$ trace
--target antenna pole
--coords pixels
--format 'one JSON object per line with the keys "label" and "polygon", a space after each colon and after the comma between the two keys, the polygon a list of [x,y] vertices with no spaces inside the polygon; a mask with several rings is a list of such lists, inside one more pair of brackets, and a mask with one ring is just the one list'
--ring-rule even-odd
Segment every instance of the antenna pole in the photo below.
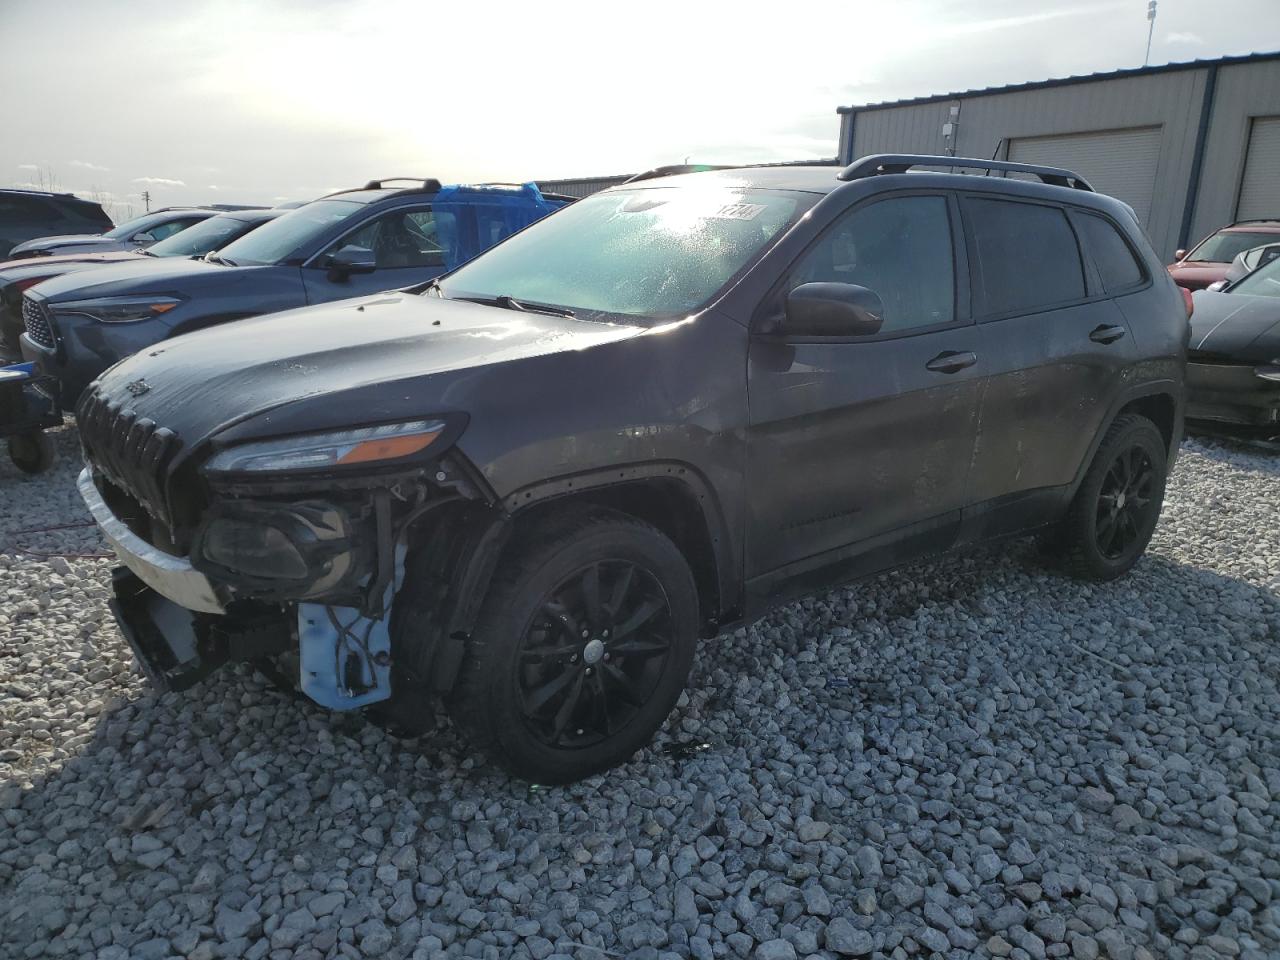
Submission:
{"label": "antenna pole", "polygon": [[1146,48],[1146,53],[1144,57],[1144,67],[1149,64],[1149,59],[1155,20],[1157,12],[1157,0],[1149,0],[1147,12],[1147,17],[1149,24],[1148,38]]}

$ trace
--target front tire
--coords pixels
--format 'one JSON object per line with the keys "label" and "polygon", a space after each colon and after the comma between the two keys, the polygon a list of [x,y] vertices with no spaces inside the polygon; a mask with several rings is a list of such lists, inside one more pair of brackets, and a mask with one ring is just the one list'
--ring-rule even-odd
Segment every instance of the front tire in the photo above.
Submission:
{"label": "front tire", "polygon": [[1046,550],[1057,557],[1068,574],[1080,580],[1109,581],[1126,574],[1145,551],[1159,517],[1163,501],[1167,476],[1167,455],[1163,437],[1153,422],[1138,414],[1125,414],[1112,422],[1063,520],[1047,539]]}
{"label": "front tire", "polygon": [[469,740],[513,776],[546,785],[572,782],[621,764],[648,742],[672,710],[687,679],[698,636],[698,598],[691,570],[677,547],[653,526],[613,510],[591,509],[534,520],[516,534],[495,574],[448,705],[450,715]]}

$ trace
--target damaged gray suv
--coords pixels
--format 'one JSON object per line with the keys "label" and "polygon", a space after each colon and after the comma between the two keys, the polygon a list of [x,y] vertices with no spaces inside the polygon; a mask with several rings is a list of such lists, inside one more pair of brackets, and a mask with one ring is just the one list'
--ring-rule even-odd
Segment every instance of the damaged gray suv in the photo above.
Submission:
{"label": "damaged gray suv", "polygon": [[[967,544],[1034,532],[1071,575],[1106,581],[1128,571],[1150,540],[1181,433],[1187,318],[1183,300],[1127,208],[1067,170],[955,158],[880,155],[846,167],[775,167],[642,177],[564,208],[441,278],[415,288],[243,321],[177,338],[117,364],[89,388],[77,412],[88,464],[79,481],[83,496],[125,565],[115,573],[113,611],[145,671],[162,688],[184,689],[228,661],[249,661],[328,708],[359,710],[410,729],[428,727],[440,699],[464,733],[511,774],[543,783],[572,781],[624,761],[647,743],[676,703],[700,641],[790,598]],[[964,166],[1025,174],[1037,180],[959,175]]]}

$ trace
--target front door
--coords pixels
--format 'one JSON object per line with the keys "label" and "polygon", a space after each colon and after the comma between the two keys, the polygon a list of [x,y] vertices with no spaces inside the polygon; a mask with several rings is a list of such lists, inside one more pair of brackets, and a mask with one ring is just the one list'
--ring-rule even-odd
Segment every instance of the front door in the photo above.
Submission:
{"label": "front door", "polygon": [[[453,217],[452,213],[436,212],[428,204],[416,207],[401,207],[378,215],[354,228],[313,259],[303,271],[308,303],[312,304],[366,295],[421,283],[445,272],[445,257],[437,232],[441,224],[436,217]],[[338,250],[349,245],[363,247],[374,252],[376,267],[371,273],[339,275],[329,269],[329,260]]]}
{"label": "front door", "polygon": [[830,281],[856,284],[873,290],[884,303],[884,322],[878,334],[859,337],[793,337],[783,332],[753,337],[748,365],[750,416],[747,444],[748,520],[746,571],[753,590],[768,592],[771,584],[806,577],[856,556],[893,562],[904,543],[944,547],[957,531],[975,439],[983,367],[967,303],[967,288],[957,288],[956,278],[965,276],[956,203],[945,194],[912,193],[869,199],[835,221],[793,265],[782,287],[766,301],[764,322],[771,328],[769,313],[784,309],[785,292],[805,282]]}

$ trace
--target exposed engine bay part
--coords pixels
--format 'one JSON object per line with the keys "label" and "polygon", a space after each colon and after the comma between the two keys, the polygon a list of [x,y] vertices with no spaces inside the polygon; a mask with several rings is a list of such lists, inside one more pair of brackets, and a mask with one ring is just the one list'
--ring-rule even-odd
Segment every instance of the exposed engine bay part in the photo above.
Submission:
{"label": "exposed engine bay part", "polygon": [[[350,710],[390,698],[392,694],[390,621],[386,616],[372,617],[360,609],[305,602],[297,604],[297,627],[300,655],[300,687],[305,694],[320,705],[337,710]],[[395,548],[394,574],[385,586],[383,608],[390,609],[395,594],[403,583],[405,547]]]}

